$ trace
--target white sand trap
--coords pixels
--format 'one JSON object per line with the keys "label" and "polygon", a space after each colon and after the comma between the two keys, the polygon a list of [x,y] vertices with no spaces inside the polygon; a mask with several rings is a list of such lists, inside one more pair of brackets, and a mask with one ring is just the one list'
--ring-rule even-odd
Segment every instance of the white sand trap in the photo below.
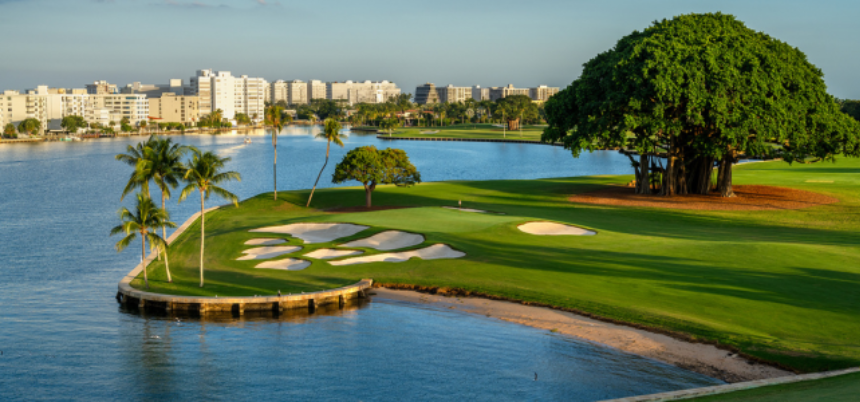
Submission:
{"label": "white sand trap", "polygon": [[245,245],[266,246],[281,244],[286,242],[286,239],[268,238],[258,238],[249,240],[244,243]]}
{"label": "white sand trap", "polygon": [[339,238],[351,236],[368,228],[368,226],[339,223],[298,223],[293,224],[260,228],[250,230],[250,232],[279,233],[286,234],[303,239],[305,243],[309,244],[314,243],[322,243],[332,241]]}
{"label": "white sand trap", "polygon": [[266,269],[273,269],[295,271],[302,270],[306,268],[311,265],[311,262],[305,260],[290,258],[285,259],[273,261],[269,261],[258,264],[255,268]]}
{"label": "white sand trap", "polygon": [[385,251],[414,246],[420,244],[424,241],[424,236],[419,234],[415,234],[399,231],[391,230],[379,233],[364,239],[357,240],[341,245],[342,247],[359,248],[372,248]]}
{"label": "white sand trap", "polygon": [[582,236],[596,235],[596,232],[574,226],[551,222],[531,222],[518,226],[518,229],[526,233],[537,235],[559,235]]}
{"label": "white sand trap", "polygon": [[360,257],[350,258],[344,260],[330,261],[330,265],[347,265],[376,262],[402,262],[407,261],[411,258],[416,257],[426,260],[441,259],[450,259],[464,257],[465,253],[455,250],[444,244],[436,244],[422,249],[393,253],[387,253]]}
{"label": "white sand trap", "polygon": [[349,256],[358,255],[363,253],[363,251],[357,250],[349,250],[327,249],[319,249],[309,253],[308,253],[303,256],[318,259],[329,259]]}
{"label": "white sand trap", "polygon": [[446,206],[441,207],[443,208],[465,212],[478,213],[486,213],[488,212],[484,210],[465,208],[452,207]]}
{"label": "white sand trap", "polygon": [[244,250],[242,251],[245,255],[236,259],[238,260],[270,259],[285,254],[291,253],[303,249],[299,246],[274,246],[270,247],[260,247]]}

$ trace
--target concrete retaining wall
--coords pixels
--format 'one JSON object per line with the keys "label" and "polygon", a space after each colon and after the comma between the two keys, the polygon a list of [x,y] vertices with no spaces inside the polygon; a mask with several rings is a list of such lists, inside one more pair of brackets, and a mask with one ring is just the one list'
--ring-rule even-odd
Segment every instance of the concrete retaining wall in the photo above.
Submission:
{"label": "concrete retaining wall", "polygon": [[397,140],[420,141],[446,141],[469,142],[484,142],[507,143],[537,144],[542,145],[563,146],[563,143],[545,143],[534,140],[501,139],[490,138],[484,139],[475,138],[471,139],[467,138],[428,137],[390,137],[386,135],[378,135],[377,138],[383,140]]}
{"label": "concrete retaining wall", "polygon": [[[335,289],[307,293],[250,297],[208,297],[168,295],[148,292],[133,288],[130,284],[141,273],[145,266],[152,262],[157,256],[153,251],[143,262],[139,264],[120,281],[118,285],[117,301],[124,304],[135,305],[141,308],[151,308],[172,311],[194,311],[202,314],[212,312],[233,312],[241,315],[246,311],[282,311],[286,309],[307,309],[311,311],[319,306],[334,304],[342,305],[348,300],[366,297],[366,290],[372,287],[373,279],[363,279],[355,284]],[[200,216],[199,212],[193,215],[168,237],[167,242],[172,243]],[[205,210],[206,214],[221,207],[214,207]]]}

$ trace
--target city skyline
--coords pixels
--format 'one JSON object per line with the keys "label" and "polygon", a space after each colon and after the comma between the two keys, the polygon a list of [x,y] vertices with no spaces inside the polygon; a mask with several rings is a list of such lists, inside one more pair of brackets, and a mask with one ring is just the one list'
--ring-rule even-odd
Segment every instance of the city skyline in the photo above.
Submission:
{"label": "city skyline", "polygon": [[[289,1],[255,0],[99,0],[62,1],[47,0],[0,0],[0,34],[15,41],[6,41],[0,64],[0,88],[21,90],[42,85],[57,87],[80,87],[99,79],[122,85],[134,82],[158,84],[173,78],[187,79],[188,72],[206,68],[264,78],[268,81],[299,79],[329,81],[394,81],[408,94],[427,81],[442,86],[505,86],[529,87],[544,85],[564,88],[580,74],[582,64],[612,47],[620,37],[649,26],[652,21],[693,12],[722,12],[732,14],[755,30],[765,32],[802,50],[813,64],[823,70],[830,94],[842,98],[860,98],[860,84],[853,79],[852,67],[860,58],[851,48],[860,29],[850,21],[860,6],[841,0],[811,7],[807,2],[723,2],[718,6],[700,1],[620,1],[609,4],[546,1],[532,4],[499,1],[492,6],[467,3],[402,4],[385,0],[361,3],[335,2],[322,9]],[[619,7],[629,11],[617,14]]]}

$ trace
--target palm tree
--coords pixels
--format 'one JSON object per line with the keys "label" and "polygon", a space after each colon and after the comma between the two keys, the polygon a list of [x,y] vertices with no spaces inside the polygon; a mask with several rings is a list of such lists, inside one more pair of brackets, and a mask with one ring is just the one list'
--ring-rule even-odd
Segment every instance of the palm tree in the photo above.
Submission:
{"label": "palm tree", "polygon": [[221,183],[233,180],[241,181],[240,173],[233,171],[222,171],[224,165],[232,159],[228,157],[223,158],[209,151],[204,153],[194,147],[188,147],[192,153],[191,160],[185,165],[187,169],[183,178],[188,183],[183,189],[180,195],[179,202],[184,201],[192,191],[198,190],[200,194],[201,220],[200,261],[200,287],[204,286],[204,262],[205,216],[204,212],[205,208],[204,200],[209,198],[212,192],[224,198],[230,200],[238,207],[238,197],[217,185]]}
{"label": "palm tree", "polygon": [[[184,146],[172,142],[171,138],[150,138],[149,145],[145,149],[142,176],[150,177],[161,191],[161,208],[166,210],[166,200],[170,198],[171,194],[171,188],[176,188],[184,171],[184,166],[181,159],[186,150]],[[167,247],[164,247],[164,256],[168,282],[172,283],[171,273],[170,275]],[[162,237],[167,240],[166,227],[162,227]]]}
{"label": "palm tree", "polygon": [[272,144],[274,153],[273,166],[273,180],[274,200],[277,200],[277,134],[282,130],[284,125],[282,119],[282,108],[279,106],[271,106],[265,110],[265,124],[273,127],[272,132]]}
{"label": "palm tree", "polygon": [[341,124],[336,119],[330,118],[325,120],[324,132],[317,134],[317,138],[323,138],[327,140],[326,159],[313,187],[306,206],[309,207],[316,187],[321,176],[329,160],[330,152],[330,146],[332,142],[341,147],[345,147],[342,140],[346,135],[341,133]]}
{"label": "palm tree", "polygon": [[[124,249],[140,234],[142,242],[141,262],[145,265],[146,241],[150,240],[150,249],[160,246],[166,246],[164,239],[157,234],[157,228],[166,226],[176,227],[175,223],[169,220],[169,214],[165,210],[158,208],[146,194],[138,192],[136,205],[133,212],[124,207],[119,210],[119,217],[123,223],[111,229],[111,236],[123,232],[126,236],[117,243],[115,247],[118,252]],[[145,285],[149,289],[146,264],[143,268]]]}

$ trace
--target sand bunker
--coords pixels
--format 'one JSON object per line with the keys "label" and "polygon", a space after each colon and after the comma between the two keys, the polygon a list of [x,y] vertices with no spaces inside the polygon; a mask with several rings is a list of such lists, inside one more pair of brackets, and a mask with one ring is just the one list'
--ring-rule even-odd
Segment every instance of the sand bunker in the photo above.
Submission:
{"label": "sand bunker", "polygon": [[303,249],[299,246],[275,246],[271,247],[261,247],[244,250],[242,251],[245,255],[236,259],[238,260],[270,259],[284,254],[288,254]]}
{"label": "sand bunker", "polygon": [[244,244],[247,245],[265,246],[281,244],[287,241],[284,239],[270,238],[255,238],[257,239],[252,239],[245,242]]}
{"label": "sand bunker", "polygon": [[311,265],[311,262],[305,260],[290,258],[285,259],[273,261],[269,261],[259,264],[254,268],[267,269],[273,269],[295,271],[302,270],[306,268]]}
{"label": "sand bunker", "polygon": [[330,261],[329,264],[338,266],[376,262],[403,262],[415,257],[426,260],[441,259],[450,259],[464,257],[465,253],[453,249],[449,246],[444,244],[436,244],[422,249],[393,253],[388,253],[359,257],[344,259],[346,260]]}
{"label": "sand bunker", "polygon": [[250,232],[279,233],[287,234],[301,239],[308,244],[329,242],[339,238],[351,236],[368,228],[367,226],[339,223],[299,223],[293,224],[267,227],[250,230]]}
{"label": "sand bunker", "polygon": [[361,248],[372,248],[385,251],[409,247],[421,244],[424,240],[424,236],[419,234],[415,234],[399,231],[390,230],[376,234],[367,238],[354,241],[341,245],[342,247]]}
{"label": "sand bunker", "polygon": [[596,232],[574,226],[551,222],[531,222],[518,226],[518,229],[526,233],[537,235],[554,235],[585,236],[595,235]]}
{"label": "sand bunker", "polygon": [[303,256],[318,259],[329,259],[349,256],[358,255],[363,253],[363,251],[357,250],[349,250],[327,249],[319,249],[309,253],[308,253]]}
{"label": "sand bunker", "polygon": [[442,208],[461,211],[463,212],[480,213],[487,213],[487,211],[483,210],[476,209],[464,208],[453,207],[443,206]]}
{"label": "sand bunker", "polygon": [[578,203],[617,206],[647,207],[692,210],[770,210],[799,209],[836,203],[838,199],[822,194],[806,191],[780,187],[756,185],[733,185],[736,197],[724,198],[717,193],[712,193],[708,195],[678,195],[670,197],[651,195],[637,195],[632,187],[612,186],[606,186],[597,190],[568,197],[569,201]]}

